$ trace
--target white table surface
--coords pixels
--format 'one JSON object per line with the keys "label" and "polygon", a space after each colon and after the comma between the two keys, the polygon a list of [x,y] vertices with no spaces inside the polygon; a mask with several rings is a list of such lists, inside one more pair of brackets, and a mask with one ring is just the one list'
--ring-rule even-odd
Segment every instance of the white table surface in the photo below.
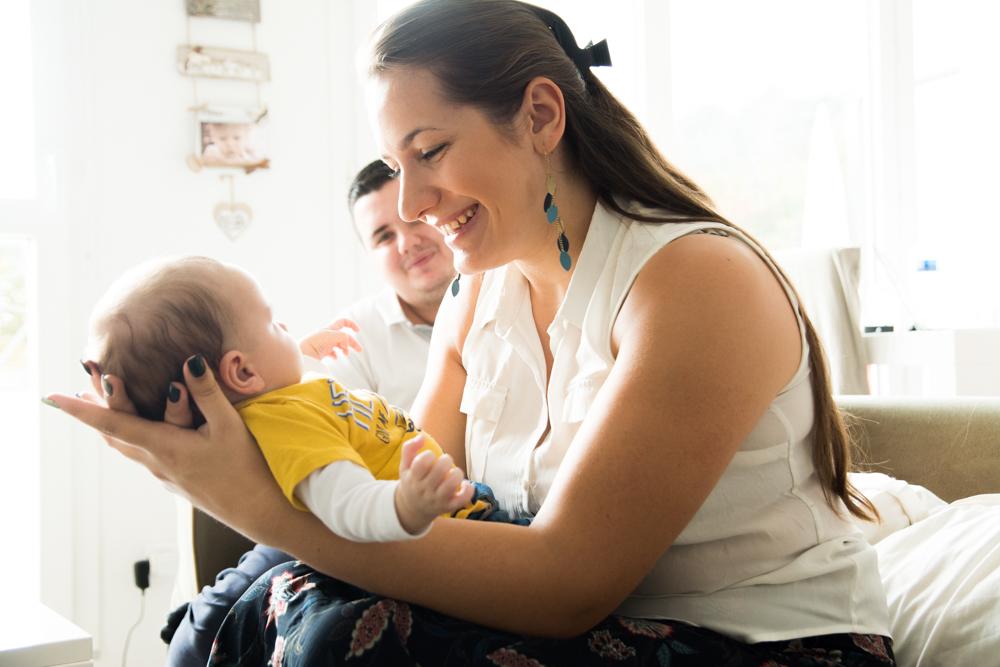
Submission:
{"label": "white table surface", "polygon": [[92,665],[93,652],[91,635],[41,604],[31,604],[13,604],[0,614],[0,664],[4,667],[74,667]]}

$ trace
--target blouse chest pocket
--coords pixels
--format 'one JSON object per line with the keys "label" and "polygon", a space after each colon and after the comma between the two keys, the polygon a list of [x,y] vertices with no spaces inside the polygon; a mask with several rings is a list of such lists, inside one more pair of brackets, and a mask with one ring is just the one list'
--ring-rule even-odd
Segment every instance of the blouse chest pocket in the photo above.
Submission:
{"label": "blouse chest pocket", "polygon": [[459,410],[467,416],[466,436],[467,474],[471,479],[482,480],[484,472],[488,448],[494,437],[507,397],[507,388],[478,381],[469,378],[464,389]]}
{"label": "blouse chest pocket", "polygon": [[569,383],[566,390],[566,395],[562,413],[562,422],[569,424],[577,423],[583,421],[590,409],[598,392],[607,376],[607,373],[600,373],[576,378]]}

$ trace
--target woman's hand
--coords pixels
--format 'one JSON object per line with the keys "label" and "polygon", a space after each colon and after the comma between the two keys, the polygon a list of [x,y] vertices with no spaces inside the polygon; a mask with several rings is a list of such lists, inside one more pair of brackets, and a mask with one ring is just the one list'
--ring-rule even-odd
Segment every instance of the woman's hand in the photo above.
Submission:
{"label": "woman's hand", "polygon": [[[153,422],[137,416],[121,379],[108,375],[101,375],[93,361],[84,364],[100,397],[89,394],[74,396],[54,394],[46,398],[66,413],[101,432],[108,444],[129,458],[142,464],[155,476],[197,506],[241,531],[254,532],[247,520],[255,516],[248,512],[248,503],[266,515],[268,504],[280,506],[284,500],[270,475],[254,441],[238,414],[220,390],[211,371],[199,355],[188,359],[183,368],[185,385],[173,382],[164,422]],[[191,429],[192,411],[187,397],[188,391],[206,421],[197,429]],[[246,489],[254,489],[260,493],[249,494]]]}

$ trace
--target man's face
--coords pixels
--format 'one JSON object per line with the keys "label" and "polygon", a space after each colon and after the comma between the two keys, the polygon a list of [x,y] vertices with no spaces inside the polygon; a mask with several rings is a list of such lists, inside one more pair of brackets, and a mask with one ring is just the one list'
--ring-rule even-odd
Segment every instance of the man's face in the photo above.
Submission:
{"label": "man's face", "polygon": [[422,304],[439,301],[455,273],[452,262],[452,254],[445,244],[442,234],[429,225],[420,222],[406,223],[399,217],[397,204],[399,192],[399,181],[393,178],[381,188],[358,199],[354,206],[354,222],[364,244],[369,250],[376,265],[388,283],[401,299],[410,304]]}

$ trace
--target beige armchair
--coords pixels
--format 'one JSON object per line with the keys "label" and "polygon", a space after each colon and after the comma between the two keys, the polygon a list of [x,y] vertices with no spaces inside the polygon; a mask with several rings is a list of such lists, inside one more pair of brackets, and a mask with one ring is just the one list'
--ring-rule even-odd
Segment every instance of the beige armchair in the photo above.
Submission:
{"label": "beige armchair", "polygon": [[839,396],[837,404],[854,418],[850,420],[855,439],[870,464],[870,470],[887,474],[925,487],[948,502],[974,495],[1000,492],[1000,397],[961,397],[939,398],[854,396]]}
{"label": "beige armchair", "polygon": [[[839,396],[838,402],[842,409],[851,415],[852,432],[869,465],[865,469],[884,473],[925,487],[947,501],[978,494],[1000,492],[1000,398],[958,398],[936,399],[863,396]],[[193,564],[193,578],[198,587],[193,590],[188,586],[189,597],[203,586],[211,584],[217,572],[236,563],[240,555],[253,546],[249,540],[195,509],[186,535],[182,535],[182,571],[185,557]]]}

